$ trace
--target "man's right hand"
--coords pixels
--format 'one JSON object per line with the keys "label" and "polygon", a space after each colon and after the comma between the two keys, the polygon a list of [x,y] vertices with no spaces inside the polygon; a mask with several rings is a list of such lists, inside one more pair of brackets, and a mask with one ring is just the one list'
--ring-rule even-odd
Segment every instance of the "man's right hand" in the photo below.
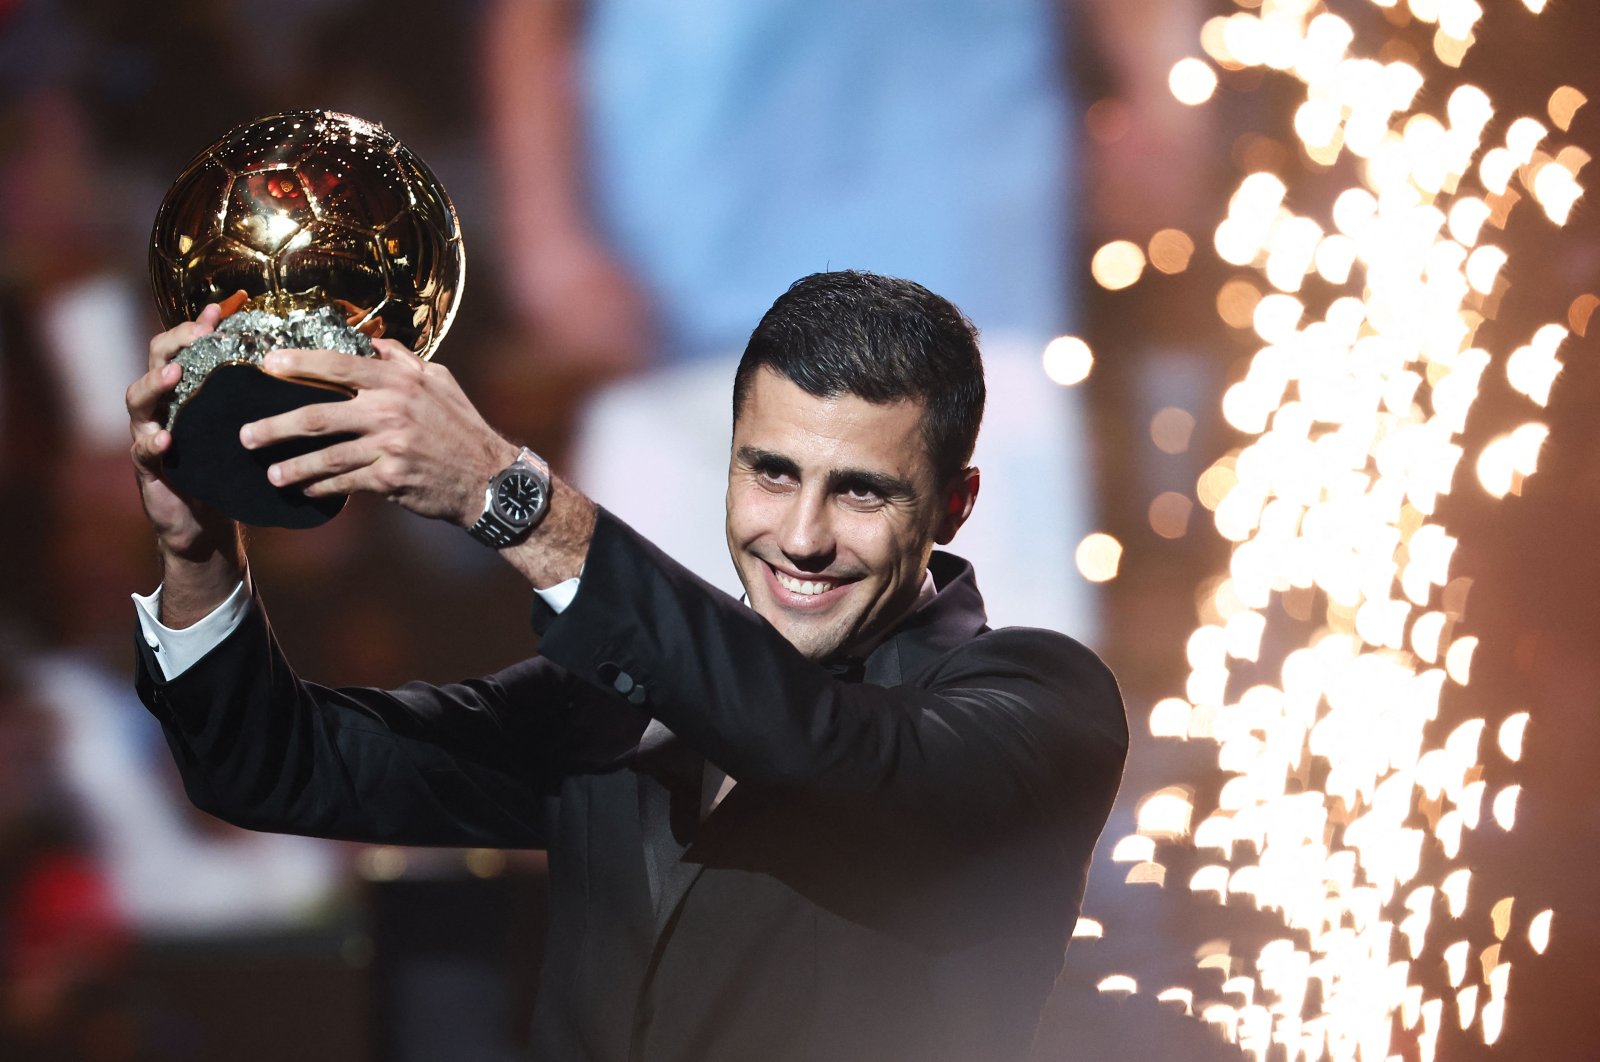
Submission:
{"label": "man's right hand", "polygon": [[171,627],[185,627],[203,617],[230,594],[244,574],[243,540],[239,525],[208,506],[178,494],[162,474],[163,459],[173,441],[161,418],[164,401],[181,378],[181,368],[173,360],[183,347],[214,330],[221,316],[219,306],[207,305],[196,321],[181,324],[152,338],[147,372],[129,387],[126,396],[132,439],[131,454],[145,512],[155,530],[163,567],[162,622]]}

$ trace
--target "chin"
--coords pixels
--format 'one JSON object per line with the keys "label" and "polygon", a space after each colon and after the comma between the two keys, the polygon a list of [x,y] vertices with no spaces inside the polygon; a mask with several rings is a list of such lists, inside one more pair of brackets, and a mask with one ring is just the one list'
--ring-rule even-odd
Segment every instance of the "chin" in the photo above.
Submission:
{"label": "chin", "polygon": [[795,642],[790,640],[806,659],[814,663],[823,664],[836,659],[841,655],[837,646],[831,642],[817,646],[809,646],[802,642]]}
{"label": "chin", "polygon": [[834,640],[828,636],[826,632],[811,629],[807,624],[795,622],[778,610],[758,607],[757,611],[788,641],[807,658],[815,660],[820,658],[832,649]]}
{"label": "chin", "polygon": [[829,659],[839,652],[844,640],[830,625],[807,622],[787,614],[783,610],[768,606],[756,609],[786,640],[808,659],[819,662]]}

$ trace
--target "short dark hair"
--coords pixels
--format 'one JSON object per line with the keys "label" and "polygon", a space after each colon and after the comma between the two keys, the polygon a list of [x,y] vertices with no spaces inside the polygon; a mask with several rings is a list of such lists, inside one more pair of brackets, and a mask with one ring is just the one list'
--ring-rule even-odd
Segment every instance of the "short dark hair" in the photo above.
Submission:
{"label": "short dark hair", "polygon": [[965,468],[971,458],[982,416],[986,393],[976,329],[954,304],[912,281],[863,272],[843,271],[812,274],[797,281],[769,308],[751,335],[737,370],[733,390],[733,413],[736,421],[757,370],[768,367],[816,397],[850,394],[876,404],[909,399],[924,402],[922,431],[933,470],[942,482]]}

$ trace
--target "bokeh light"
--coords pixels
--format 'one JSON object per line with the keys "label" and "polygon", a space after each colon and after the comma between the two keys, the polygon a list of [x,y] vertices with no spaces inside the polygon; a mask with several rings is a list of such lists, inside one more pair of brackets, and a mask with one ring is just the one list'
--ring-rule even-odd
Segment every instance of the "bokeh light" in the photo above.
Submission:
{"label": "bokeh light", "polygon": [[1075,550],[1075,563],[1081,575],[1090,582],[1099,583],[1109,582],[1117,576],[1122,558],[1123,548],[1117,538],[1102,532],[1097,532],[1084,537]]}
{"label": "bokeh light", "polygon": [[1094,358],[1091,350],[1086,342],[1076,336],[1060,336],[1047,343],[1042,356],[1043,367],[1048,379],[1061,386],[1072,386],[1085,380],[1092,370]]}
{"label": "bokeh light", "polygon": [[1586,96],[1573,86],[1561,86],[1553,92],[1548,102],[1547,109],[1549,116],[1558,129],[1565,131],[1569,129],[1578,111],[1587,101]]}
{"label": "bokeh light", "polygon": [[1200,59],[1190,57],[1178,61],[1171,69],[1168,80],[1169,88],[1175,98],[1181,103],[1191,106],[1203,104],[1211,98],[1218,86],[1218,77],[1210,66]]}
{"label": "bokeh light", "polygon": [[1153,531],[1159,536],[1166,539],[1179,539],[1187,533],[1194,504],[1188,496],[1176,492],[1163,492],[1153,499],[1148,509],[1148,520]]}
{"label": "bokeh light", "polygon": [[1091,274],[1097,283],[1109,290],[1125,289],[1138,281],[1143,272],[1146,262],[1144,252],[1137,244],[1127,240],[1116,240],[1105,244],[1096,251],[1091,260]]}
{"label": "bokeh light", "polygon": [[1187,234],[1178,229],[1166,228],[1159,231],[1152,236],[1148,246],[1149,263],[1160,272],[1168,274],[1180,273],[1187,268],[1195,250],[1194,242]]}
{"label": "bokeh light", "polygon": [[1150,426],[1151,439],[1158,449],[1165,453],[1174,455],[1184,453],[1189,447],[1196,424],[1195,417],[1186,410],[1175,407],[1166,407],[1155,413]]}

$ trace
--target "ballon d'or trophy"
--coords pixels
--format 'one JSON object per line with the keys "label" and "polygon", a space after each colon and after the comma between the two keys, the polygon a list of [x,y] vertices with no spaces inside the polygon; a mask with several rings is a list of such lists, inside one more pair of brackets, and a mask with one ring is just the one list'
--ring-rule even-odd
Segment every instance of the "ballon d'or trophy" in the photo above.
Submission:
{"label": "ballon d'or trophy", "polygon": [[378,124],[331,111],[307,110],[261,118],[233,130],[191,161],[169,190],[155,219],[150,257],[152,281],[161,319],[168,328],[196,317],[207,303],[220,303],[225,314],[216,331],[193,342],[176,355],[183,372],[166,412],[173,441],[165,460],[165,475],[178,491],[251,525],[302,528],[323,524],[343,507],[344,497],[309,498],[298,488],[275,488],[265,476],[268,464],[340,442],[337,436],[294,439],[255,451],[246,451],[237,439],[241,425],[312,403],[348,399],[350,393],[322,382],[275,377],[261,369],[262,356],[275,349],[316,348],[372,357],[374,337],[397,339],[425,360],[433,355],[448,328],[463,286],[465,261],[457,215],[443,187],[422,161]]}

